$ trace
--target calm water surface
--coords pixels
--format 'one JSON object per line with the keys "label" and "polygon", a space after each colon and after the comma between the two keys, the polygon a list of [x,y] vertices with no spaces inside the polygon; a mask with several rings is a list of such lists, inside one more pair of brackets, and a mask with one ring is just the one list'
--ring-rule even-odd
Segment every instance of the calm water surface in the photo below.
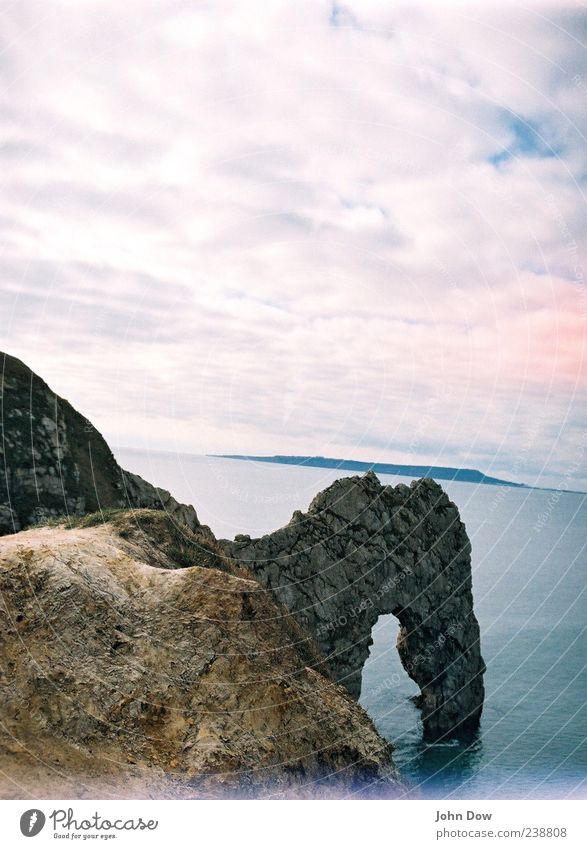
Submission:
{"label": "calm water surface", "polygon": [[[475,608],[481,626],[483,655],[487,665],[485,706],[479,735],[467,744],[423,745],[418,711],[409,698],[419,691],[402,668],[395,648],[398,626],[393,616],[381,616],[374,630],[374,644],[364,670],[361,702],[383,734],[396,745],[395,760],[403,775],[428,798],[562,798],[587,796],[587,639],[586,634],[587,500],[584,496],[445,482],[443,486],[458,506],[472,542]],[[353,474],[334,470],[294,467],[183,455],[119,450],[116,455],[124,467],[171,491],[178,500],[194,504],[201,520],[210,526],[218,537],[233,537],[237,532],[258,536],[287,523],[294,509],[306,509],[313,496],[336,478]],[[395,484],[404,478],[380,475],[381,482]]]}

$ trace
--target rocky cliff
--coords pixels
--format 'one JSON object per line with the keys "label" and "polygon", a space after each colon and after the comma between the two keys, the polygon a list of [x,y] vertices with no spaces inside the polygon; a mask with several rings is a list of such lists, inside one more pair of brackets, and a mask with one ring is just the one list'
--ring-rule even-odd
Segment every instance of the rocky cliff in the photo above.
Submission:
{"label": "rocky cliff", "polygon": [[[287,526],[259,539],[215,540],[190,506],[179,504],[169,493],[120,468],[103,438],[84,418],[17,359],[1,356],[0,533],[13,534],[1,541],[5,605],[0,631],[2,720],[20,742],[15,753],[24,757],[22,740],[55,740],[55,752],[78,769],[91,769],[91,752],[98,752],[103,765],[117,761],[116,751],[148,772],[156,767],[164,781],[175,761],[185,783],[207,776],[197,792],[216,792],[216,773],[239,773],[238,782],[227,778],[233,793],[277,783],[284,789],[322,781],[331,769],[349,777],[347,787],[367,776],[388,786],[391,766],[385,745],[353,700],[360,694],[362,668],[369,653],[372,628],[380,614],[393,613],[401,623],[398,647],[404,667],[420,687],[425,735],[434,740],[476,728],[483,705],[483,665],[471,589],[470,545],[457,509],[433,480],[384,488],[374,474],[340,480],[315,497],[307,513],[296,512]],[[98,520],[122,521],[130,505],[138,532],[127,515],[122,527],[42,529],[15,534],[19,529],[63,516],[74,526],[77,518],[95,510]],[[255,762],[272,777],[256,785]],[[220,650],[209,667],[204,660],[217,644]],[[239,724],[224,726],[225,707]],[[141,508],[156,508],[147,524]],[[208,740],[211,754],[204,756],[201,741]],[[43,761],[42,748],[30,763]]]}
{"label": "rocky cliff", "polygon": [[111,507],[150,507],[164,510],[192,529],[200,525],[192,506],[179,504],[167,491],[153,486],[138,476],[121,469],[104,439],[91,423],[49,388],[46,383],[19,360],[0,352],[0,534],[12,533],[55,516],[76,516]]}
{"label": "rocky cliff", "polygon": [[[0,795],[5,798],[136,797],[251,797],[394,796],[403,793],[392,764],[391,748],[378,734],[366,714],[343,689],[315,669],[317,659],[287,612],[238,566],[233,572],[211,543],[205,550],[208,559],[202,567],[202,539],[187,530],[179,537],[176,523],[162,512],[140,511],[118,513],[111,523],[68,529],[61,527],[38,528],[3,538],[0,548]],[[193,566],[178,569],[190,558]]]}
{"label": "rocky cliff", "polygon": [[428,478],[413,482],[411,486],[383,487],[372,472],[364,476],[341,479],[315,497],[307,513],[296,512],[287,526],[257,540],[242,535],[233,541],[221,541],[226,555],[247,566],[263,586],[267,586],[293,615],[303,630],[318,642],[330,674],[356,698],[360,695],[362,669],[370,651],[372,628],[381,614],[393,613],[400,622],[398,649],[405,670],[419,686],[425,736],[436,739],[462,733],[478,725],[484,699],[483,676],[485,668],[480,651],[479,625],[474,614],[471,584],[470,544],[458,511],[439,485]]}

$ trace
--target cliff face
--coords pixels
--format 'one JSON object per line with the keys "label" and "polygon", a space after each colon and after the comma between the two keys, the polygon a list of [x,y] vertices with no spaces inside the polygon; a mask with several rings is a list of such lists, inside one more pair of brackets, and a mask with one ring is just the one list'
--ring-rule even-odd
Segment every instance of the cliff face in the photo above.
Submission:
{"label": "cliff face", "polygon": [[268,592],[238,569],[234,575],[218,553],[201,547],[197,536],[187,532],[180,544],[183,558],[209,557],[205,567],[178,568],[176,525],[161,512],[142,511],[119,514],[112,524],[77,529],[39,528],[4,538],[0,550],[0,705],[0,794],[6,796],[82,797],[297,796],[361,795],[394,796],[403,792],[393,770],[390,747],[378,734],[364,711],[337,685],[308,665],[316,661],[295,624]]}
{"label": "cliff face", "polygon": [[425,736],[437,740],[477,727],[484,699],[483,672],[478,621],[474,614],[471,587],[470,543],[457,509],[437,483],[425,478],[408,486],[383,487],[372,472],[362,477],[341,479],[314,498],[307,513],[296,512],[287,526],[257,540],[244,536],[220,543],[228,556],[245,565],[290,610],[304,631],[313,636],[322,651],[329,673],[357,699],[360,694],[362,669],[370,651],[372,628],[381,614],[393,613],[400,622],[398,649],[404,668],[420,688]]}
{"label": "cliff face", "polygon": [[167,491],[153,486],[138,476],[122,470],[101,434],[65,400],[56,395],[47,384],[18,359],[0,352],[0,534],[12,533],[55,516],[76,516],[110,507],[151,507],[165,510],[192,529],[200,525],[193,507],[179,504]]}

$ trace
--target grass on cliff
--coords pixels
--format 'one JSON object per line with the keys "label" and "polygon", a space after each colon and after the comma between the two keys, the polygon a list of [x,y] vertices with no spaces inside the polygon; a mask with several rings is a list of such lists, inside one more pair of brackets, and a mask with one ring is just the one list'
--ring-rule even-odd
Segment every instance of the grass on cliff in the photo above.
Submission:
{"label": "grass on cliff", "polygon": [[194,566],[213,568],[247,579],[254,579],[253,575],[244,567],[227,558],[213,536],[204,527],[200,533],[179,523],[163,510],[144,508],[135,509],[123,508],[106,508],[81,516],[65,516],[47,519],[43,523],[44,527],[65,527],[69,529],[90,528],[110,524],[121,538],[153,552],[159,552],[177,568],[184,568]]}
{"label": "grass on cliff", "polygon": [[40,525],[46,527],[59,527],[64,526],[69,529],[80,528],[87,528],[97,526],[101,524],[111,523],[119,514],[129,512],[126,508],[105,508],[102,510],[89,513],[81,516],[73,515],[63,515],[44,519]]}

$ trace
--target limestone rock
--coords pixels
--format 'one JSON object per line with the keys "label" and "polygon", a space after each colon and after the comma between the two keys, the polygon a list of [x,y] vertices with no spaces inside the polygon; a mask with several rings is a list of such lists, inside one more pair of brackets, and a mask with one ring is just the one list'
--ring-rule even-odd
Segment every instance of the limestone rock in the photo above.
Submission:
{"label": "limestone rock", "polygon": [[233,575],[219,552],[217,564],[197,565],[203,550],[198,536],[186,530],[183,555],[195,564],[178,569],[176,524],[162,512],[140,511],[118,515],[112,524],[76,528],[54,527],[29,530],[3,538],[0,548],[0,796],[17,798],[122,797],[308,797],[358,795],[395,796],[404,793],[394,771],[389,744],[380,737],[366,714],[341,687],[309,665],[319,663],[290,616],[265,589],[238,570]]}
{"label": "limestone rock", "polygon": [[74,516],[114,507],[161,508],[192,529],[200,525],[193,506],[180,504],[167,492],[122,469],[116,461],[108,445],[95,427],[66,401],[55,394],[42,379],[16,358],[0,353],[0,383],[2,414],[0,426],[0,535],[14,532],[34,524],[41,524],[50,517]]}
{"label": "limestone rock", "polygon": [[249,568],[262,585],[270,589],[292,614],[305,632],[316,640],[324,657],[326,670],[356,698],[360,695],[362,669],[370,651],[372,628],[381,614],[393,613],[401,623],[398,648],[404,668],[420,688],[425,736],[436,739],[468,731],[477,727],[484,699],[483,676],[485,668],[480,651],[479,625],[474,613],[471,585],[470,544],[458,511],[439,485],[427,478],[410,485],[382,486],[373,472],[364,476],[340,479],[314,498],[307,513],[296,512],[287,526],[261,538],[236,537],[235,541],[220,541],[225,554]]}

